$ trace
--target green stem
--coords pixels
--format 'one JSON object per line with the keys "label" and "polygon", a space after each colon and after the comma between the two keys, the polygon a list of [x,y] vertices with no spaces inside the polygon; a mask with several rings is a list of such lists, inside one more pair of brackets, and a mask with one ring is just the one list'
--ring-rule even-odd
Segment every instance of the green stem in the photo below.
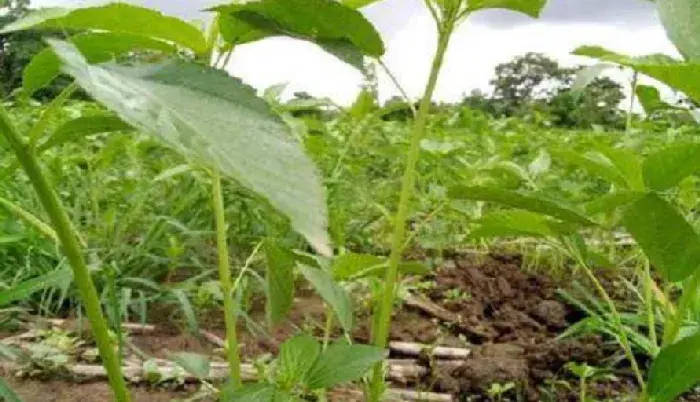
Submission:
{"label": "green stem", "polygon": [[580,380],[580,389],[579,394],[580,402],[586,402],[586,382],[585,377],[581,377]]}
{"label": "green stem", "polygon": [[323,350],[325,351],[329,344],[333,327],[334,313],[330,307],[326,307],[326,321],[324,330],[323,345]]}
{"label": "green stem", "polygon": [[676,342],[681,328],[697,290],[700,286],[700,271],[691,277],[684,286],[682,295],[678,303],[678,309],[672,317],[664,332],[663,347],[668,346]]}
{"label": "green stem", "polygon": [[629,133],[632,128],[633,122],[633,112],[634,104],[636,97],[636,91],[638,80],[638,72],[634,71],[631,87],[630,101],[627,112],[626,130],[625,128],[626,133]]}
{"label": "green stem", "polygon": [[644,295],[647,312],[647,318],[648,332],[651,343],[654,345],[654,357],[657,353],[658,345],[654,307],[655,306],[652,288],[653,279],[651,275],[649,259],[643,257],[644,259],[644,278],[645,282],[644,289],[645,294]]}
{"label": "green stem", "polygon": [[83,302],[110,384],[116,400],[120,402],[130,402],[130,396],[122,374],[120,362],[109,334],[108,327],[102,312],[99,298],[88,268],[85,262],[81,247],[74,233],[67,215],[57,195],[44,175],[36,156],[25,142],[10,120],[4,108],[0,107],[0,133],[5,136],[30,180],[40,200],[50,219],[60,241],[63,251],[73,270],[75,282]]}
{"label": "green stem", "polygon": [[620,315],[616,307],[614,302],[588,265],[584,260],[578,251],[573,251],[574,256],[579,264],[609,308],[615,324],[619,333],[619,340],[626,356],[630,363],[631,367],[642,393],[645,394],[646,386],[643,376],[633,353],[631,346]]}
{"label": "green stem", "polygon": [[[411,135],[411,141],[404,173],[398,208],[394,223],[394,231],[392,241],[392,248],[389,260],[389,264],[384,281],[384,286],[379,305],[375,307],[375,328],[373,328],[373,344],[382,349],[386,348],[390,329],[392,308],[394,303],[399,264],[403,250],[404,241],[406,234],[406,223],[410,210],[410,200],[415,187],[416,167],[420,152],[420,143],[424,136],[427,118],[438,79],[454,26],[454,20],[450,19],[445,24],[444,28],[440,30],[437,48],[427,86],[418,111]],[[370,401],[379,402],[384,391],[384,371],[383,362],[375,365],[370,390]]]}
{"label": "green stem", "polygon": [[230,264],[226,232],[227,230],[223,197],[221,185],[221,177],[218,170],[214,170],[212,174],[213,188],[213,206],[215,215],[215,219],[218,259],[219,278],[222,289],[224,300],[224,314],[226,331],[227,349],[227,354],[230,372],[230,379],[235,387],[242,387],[240,354],[237,333],[237,312],[234,305],[233,296],[233,287]]}

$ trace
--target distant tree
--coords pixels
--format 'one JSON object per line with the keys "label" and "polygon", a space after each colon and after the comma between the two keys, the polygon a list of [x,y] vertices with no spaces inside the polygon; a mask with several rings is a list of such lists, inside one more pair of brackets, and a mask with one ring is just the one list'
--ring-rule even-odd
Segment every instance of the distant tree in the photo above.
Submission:
{"label": "distant tree", "polygon": [[564,88],[549,101],[547,110],[552,118],[552,123],[558,126],[573,128],[589,128],[594,125],[598,125],[616,129],[624,129],[624,116],[619,106],[625,97],[622,86],[618,83],[606,77],[599,78],[580,93],[572,93],[569,88]]}
{"label": "distant tree", "polygon": [[618,106],[625,97],[620,84],[606,77],[600,77],[580,93],[571,93],[571,86],[581,67],[568,68],[560,66],[556,61],[542,54],[536,53],[528,53],[496,67],[495,76],[491,83],[494,88],[493,96],[489,99],[478,93],[474,93],[463,101],[465,105],[482,110],[495,115],[518,116],[544,115],[549,117],[548,121],[555,125],[570,128],[589,128],[593,125],[600,125],[619,129],[625,122]]}
{"label": "distant tree", "polygon": [[548,98],[561,86],[562,81],[566,76],[565,72],[556,61],[540,53],[528,53],[505,63],[499,64],[495,70],[495,76],[490,83],[494,88],[493,97],[496,102],[498,114],[510,116],[526,113],[528,109],[537,99]]}
{"label": "distant tree", "polygon": [[475,89],[470,92],[470,94],[463,97],[461,102],[461,106],[469,108],[469,109],[481,111],[485,113],[493,115],[497,114],[498,110],[497,106],[497,102],[486,93],[478,89]]}

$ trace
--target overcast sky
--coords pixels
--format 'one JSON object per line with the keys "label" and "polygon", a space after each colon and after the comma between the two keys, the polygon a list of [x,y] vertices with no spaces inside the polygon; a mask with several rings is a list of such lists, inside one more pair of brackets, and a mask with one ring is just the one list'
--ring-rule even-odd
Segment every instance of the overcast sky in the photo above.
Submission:
{"label": "overcast sky", "polygon": [[[451,45],[436,96],[441,100],[456,100],[473,89],[487,90],[495,66],[517,55],[532,51],[545,53],[566,64],[591,62],[568,54],[575,48],[585,44],[598,44],[617,51],[634,55],[661,53],[676,55],[673,45],[668,41],[651,2],[647,0],[550,0],[541,19],[535,20],[509,11],[489,10],[474,14],[457,32]],[[234,53],[229,70],[260,89],[282,82],[289,83],[289,92],[306,91],[317,96],[327,96],[341,103],[347,103],[353,100],[363,79],[359,73],[308,43],[280,38],[274,38],[241,47]],[[422,92],[435,46],[434,24],[425,10],[421,0],[384,0],[363,10],[365,14],[380,30],[388,49],[385,61],[411,95],[417,97]],[[210,0],[131,0],[131,2],[160,9],[166,13],[193,20],[207,17],[197,12],[207,6],[227,2]],[[75,6],[103,1],[77,0],[32,0],[33,6]],[[381,97],[386,99],[397,93],[387,78],[382,76],[380,82]]]}

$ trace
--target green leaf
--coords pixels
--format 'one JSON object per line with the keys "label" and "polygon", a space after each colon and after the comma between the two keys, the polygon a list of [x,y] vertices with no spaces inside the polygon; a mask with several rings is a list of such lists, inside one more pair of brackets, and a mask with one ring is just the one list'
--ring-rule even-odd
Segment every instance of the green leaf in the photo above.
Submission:
{"label": "green leaf", "polygon": [[615,65],[608,63],[597,63],[590,66],[585,67],[579,71],[572,85],[571,86],[571,90],[575,92],[581,92],[598,78],[602,73],[611,68],[615,68]]}
{"label": "green leaf", "polygon": [[652,364],[648,381],[648,392],[651,402],[674,402],[678,396],[689,390],[700,382],[700,333],[692,337],[689,337],[667,347],[663,348]]}
{"label": "green leaf", "polygon": [[355,9],[358,9],[370,5],[379,1],[381,0],[342,0],[341,3],[348,7]]}
{"label": "green leaf", "polygon": [[[241,388],[236,390],[231,387],[224,387],[221,398],[222,402],[278,402],[276,398],[278,391],[273,385],[263,383],[246,385]],[[286,402],[288,401],[278,401],[280,402]]]}
{"label": "green leaf", "polygon": [[700,171],[700,144],[696,143],[685,143],[683,144],[676,144],[668,146],[647,156],[643,165],[644,179],[647,186],[652,190],[661,191],[668,189],[677,185],[683,179]]}
{"label": "green leaf", "polygon": [[18,284],[13,285],[11,288],[0,291],[0,307],[8,306],[14,302],[28,300],[33,294],[48,288],[55,287],[64,287],[73,279],[73,274],[71,268],[64,268],[53,271],[41,276],[30,279]]}
{"label": "green leaf", "polygon": [[166,180],[188,172],[192,171],[192,166],[189,164],[182,164],[177,166],[172,167],[165,170],[156,176],[153,180],[154,183]]}
{"label": "green leaf", "polygon": [[[337,281],[345,281],[373,276],[382,277],[388,266],[388,258],[365,254],[347,253],[335,258],[332,266],[333,278]],[[401,262],[398,268],[401,274],[425,275],[430,273],[430,269],[424,264],[420,262]]]}
{"label": "green leaf", "polygon": [[[376,30],[361,13],[352,8],[331,0],[262,0],[253,2],[215,7],[211,9],[229,17],[220,23],[222,35],[230,44],[242,44],[269,36],[284,35],[317,43],[322,46],[332,43],[336,44],[343,43],[352,45],[364,54],[376,57],[383,56],[385,49],[381,38]],[[229,28],[221,24],[232,24]]]}
{"label": "green leaf", "polygon": [[308,374],[306,386],[310,389],[323,389],[358,380],[362,378],[373,365],[383,360],[384,356],[384,352],[380,349],[372,346],[362,345],[352,345],[337,343],[328,347]]}
{"label": "green leaf", "polygon": [[14,392],[6,381],[0,376],[0,400],[7,402],[22,402],[22,399]]}
{"label": "green leaf", "polygon": [[293,386],[306,381],[308,373],[316,362],[321,352],[321,345],[317,340],[306,334],[297,336],[286,341],[281,345],[278,361],[278,378],[283,384],[287,384]]}
{"label": "green leaf", "polygon": [[285,318],[292,306],[294,297],[294,269],[296,265],[296,257],[294,253],[273,243],[268,241],[265,246],[268,267],[266,272],[267,286],[267,311],[269,322],[273,325],[279,324]]}
{"label": "green leaf", "polygon": [[348,334],[353,328],[354,319],[352,305],[350,298],[345,290],[338,284],[333,279],[328,273],[321,269],[315,268],[300,264],[299,269],[304,276],[313,286],[316,291],[334,311],[341,325]]}
{"label": "green leaf", "polygon": [[537,195],[527,194],[492,187],[472,186],[458,186],[449,189],[449,196],[454,199],[462,199],[491,202],[514,208],[522,209],[551,216],[566,221],[582,225],[589,226],[596,225],[594,222],[572,207],[566,206],[564,202],[550,200]]}
{"label": "green leaf", "polygon": [[623,224],[646,254],[653,266],[659,270],[665,279],[674,282],[681,281],[686,278],[696,270],[700,264],[700,239],[689,223],[666,201],[655,194],[649,194],[638,200],[628,208],[623,217]]}
{"label": "green leaf", "polygon": [[645,195],[644,193],[622,190],[600,196],[586,204],[585,209],[589,214],[605,213],[609,213],[619,208],[627,206]]}
{"label": "green leaf", "polygon": [[475,11],[483,9],[506,9],[526,14],[534,18],[538,18],[540,16],[541,12],[546,4],[547,0],[468,0],[468,9],[471,11]]}
{"label": "green leaf", "polygon": [[696,0],[657,0],[658,10],[661,21],[664,26],[669,37],[683,56],[690,61],[700,61],[700,20],[697,18],[700,13],[700,3]]}
{"label": "green leaf", "polygon": [[593,176],[607,181],[623,188],[628,188],[628,181],[620,170],[616,168],[613,162],[599,151],[591,151],[581,154],[577,152],[564,150],[553,151],[555,155],[569,163],[585,170]]}
{"label": "green leaf", "polygon": [[657,112],[668,110],[679,110],[681,109],[665,102],[661,98],[660,92],[655,86],[644,85],[638,84],[636,88],[635,93],[646,114],[651,115]]}
{"label": "green leaf", "polygon": [[[137,50],[154,50],[166,53],[174,53],[177,48],[162,41],[136,35],[110,32],[92,32],[73,36],[70,40],[80,51],[90,63],[97,63],[109,61],[121,56]],[[26,95],[30,95],[48,84],[60,74],[60,61],[51,48],[47,48],[35,55],[24,70],[22,84]]]}
{"label": "green leaf", "polygon": [[633,149],[619,148],[613,148],[608,146],[600,145],[597,148],[602,156],[603,155],[621,175],[623,177],[628,188],[637,191],[643,191],[645,188],[642,169],[642,163],[637,153]]}
{"label": "green leaf", "polygon": [[131,126],[125,123],[118,117],[108,114],[99,114],[101,115],[86,116],[71,120],[63,124],[45,141],[37,147],[37,153],[41,153],[49,149],[63,144],[75,139],[97,134],[134,130]]}
{"label": "green leaf", "polygon": [[531,177],[536,178],[549,171],[551,167],[551,156],[546,150],[542,149],[538,152],[538,156],[528,165],[528,172]]}
{"label": "green leaf", "polygon": [[186,321],[187,327],[191,334],[199,334],[199,326],[195,310],[189,298],[183,289],[172,289],[171,292],[177,301]]}
{"label": "green leaf", "polygon": [[193,63],[177,62],[139,68],[110,65],[90,66],[76,49],[68,43],[52,40],[51,44],[64,63],[63,70],[74,78],[91,95],[132,126],[158,137],[184,155],[206,165],[216,167],[246,187],[266,198],[271,204],[290,218],[293,227],[306,238],[322,254],[331,255],[327,231],[327,216],[324,189],[314,163],[304,153],[301,144],[291,137],[288,127],[252,89],[223,72]]}
{"label": "green leaf", "polygon": [[386,259],[378,256],[370,255],[366,254],[346,253],[335,258],[333,262],[332,269],[334,279],[340,281],[349,279],[364,271],[373,269],[382,266],[386,261]]}
{"label": "green leaf", "polygon": [[500,211],[494,212],[484,215],[482,219],[478,221],[479,226],[469,234],[475,238],[533,236],[534,237],[554,237],[566,234],[571,231],[565,226],[550,219],[543,215],[529,211],[519,210],[511,210],[507,211]]}
{"label": "green leaf", "polygon": [[202,32],[192,25],[178,18],[170,17],[151,9],[123,3],[113,3],[102,6],[72,9],[64,9],[58,8],[39,10],[30,14],[26,17],[4,27],[0,33],[31,29],[38,30],[50,30],[57,29],[61,30],[78,31],[92,30],[135,35],[159,39],[188,48],[199,54],[204,53],[207,49],[207,43]]}
{"label": "green leaf", "polygon": [[358,95],[351,107],[348,110],[348,114],[355,119],[359,120],[367,116],[373,112],[378,109],[377,101],[371,90],[363,89]]}
{"label": "green leaf", "polygon": [[207,379],[210,374],[211,362],[208,356],[187,352],[179,352],[169,356],[169,359],[199,379]]}
{"label": "green leaf", "polygon": [[575,50],[572,54],[594,58],[602,61],[614,63],[631,68],[650,77],[654,78],[667,85],[684,93],[695,100],[700,101],[700,79],[696,78],[700,76],[700,63],[687,63],[676,60],[667,56],[658,54],[640,57],[631,57],[613,52],[598,46],[584,46]]}

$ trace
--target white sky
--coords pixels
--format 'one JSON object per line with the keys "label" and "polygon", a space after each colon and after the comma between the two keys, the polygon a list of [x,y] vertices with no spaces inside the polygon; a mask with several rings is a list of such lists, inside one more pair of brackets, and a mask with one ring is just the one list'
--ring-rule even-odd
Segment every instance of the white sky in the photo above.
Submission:
{"label": "white sky", "polygon": [[[647,9],[639,11],[632,0],[604,0],[608,2],[630,3],[630,13],[597,18],[594,4],[584,10],[588,15],[577,17],[548,18],[542,21],[534,21],[525,16],[496,14],[490,15],[490,10],[474,16],[459,29],[451,44],[436,95],[439,101],[453,101],[476,88],[487,90],[495,66],[527,52],[541,52],[553,57],[564,64],[591,63],[588,59],[569,56],[570,52],[580,45],[589,44],[603,45],[609,49],[633,55],[656,53],[676,54],[674,47],[668,40],[655,14]],[[238,48],[229,67],[231,72],[260,89],[283,82],[289,83],[288,95],[296,91],[305,91],[317,96],[329,97],[343,104],[350,103],[356,95],[363,78],[355,70],[308,43],[281,38],[273,38]],[[385,61],[411,96],[417,98],[423,89],[435,47],[434,24],[421,4],[422,0],[385,0],[362,11],[382,32],[387,48]],[[133,0],[132,2],[158,6],[168,12],[195,18],[197,10],[216,2],[211,0]],[[33,6],[75,6],[93,1],[75,0],[33,0]],[[380,96],[385,99],[398,94],[387,78],[380,74]],[[591,2],[596,0],[549,0],[558,3],[558,13],[566,12],[566,1]],[[616,78],[625,79],[619,73]]]}

